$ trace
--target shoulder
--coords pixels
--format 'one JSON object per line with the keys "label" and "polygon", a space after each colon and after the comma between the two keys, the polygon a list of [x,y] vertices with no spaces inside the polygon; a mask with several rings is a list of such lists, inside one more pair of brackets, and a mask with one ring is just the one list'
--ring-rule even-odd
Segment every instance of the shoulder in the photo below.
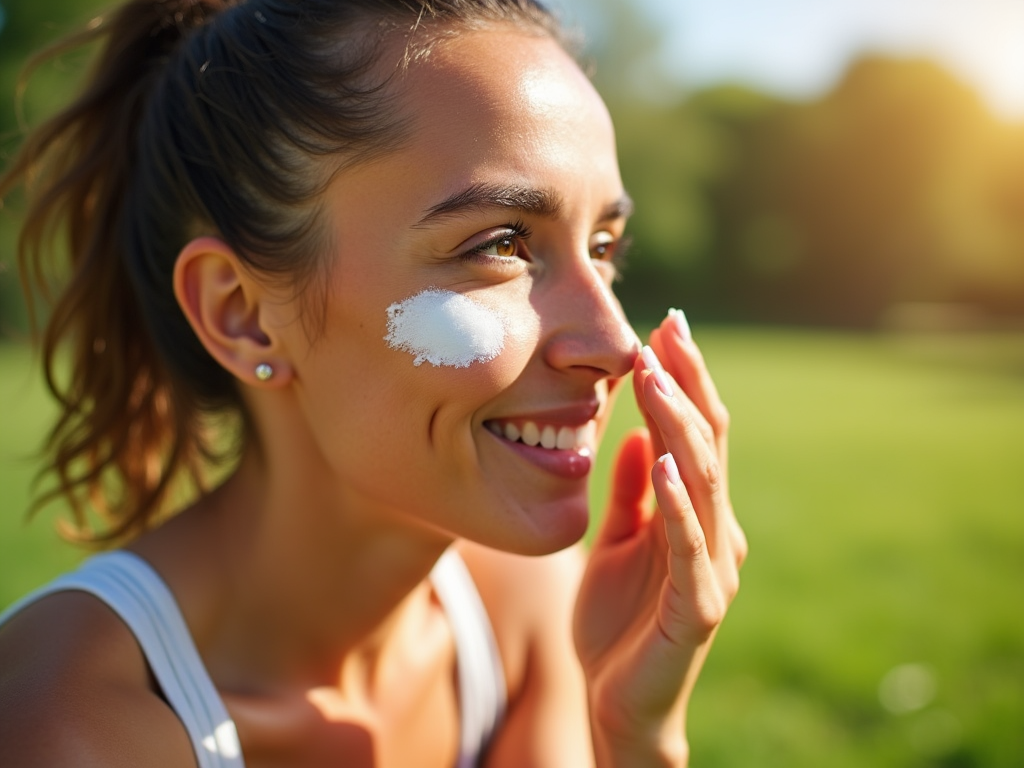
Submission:
{"label": "shoulder", "polygon": [[12,765],[63,766],[195,766],[194,754],[182,724],[156,691],[144,657],[131,632],[111,609],[96,597],[78,590],[48,595],[22,609],[0,628],[0,751]]}
{"label": "shoulder", "polygon": [[585,683],[572,641],[572,622],[576,596],[587,560],[581,545],[544,557],[528,557],[499,552],[475,545],[460,543],[459,550],[477,585],[495,632],[507,677],[509,706],[506,720],[489,753],[488,766],[518,765],[544,766],[585,765],[591,763]]}

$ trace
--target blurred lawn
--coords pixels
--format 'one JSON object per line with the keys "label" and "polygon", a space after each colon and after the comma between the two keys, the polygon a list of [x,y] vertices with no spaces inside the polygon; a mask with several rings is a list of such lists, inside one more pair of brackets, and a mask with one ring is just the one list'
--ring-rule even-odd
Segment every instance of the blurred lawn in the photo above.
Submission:
{"label": "blurred lawn", "polygon": [[[752,545],[742,589],[717,642],[692,704],[690,730],[694,765],[704,768],[934,766],[999,768],[1024,765],[1024,335],[896,337],[816,332],[704,328],[696,333],[733,417],[731,472],[734,503]],[[29,369],[29,354],[22,347],[0,347],[0,605],[74,562],[76,551],[55,541],[47,514],[28,527],[22,522],[33,465],[26,460],[46,425],[48,407]],[[603,508],[606,470],[619,435],[639,419],[627,396],[622,398],[598,463],[594,508]]]}

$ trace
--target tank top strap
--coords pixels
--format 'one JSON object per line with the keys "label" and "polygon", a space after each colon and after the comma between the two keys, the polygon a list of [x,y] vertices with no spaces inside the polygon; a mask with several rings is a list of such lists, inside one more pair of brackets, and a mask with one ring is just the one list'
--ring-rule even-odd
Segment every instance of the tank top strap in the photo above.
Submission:
{"label": "tank top strap", "polygon": [[[0,624],[31,603],[56,592],[78,590],[92,594],[112,609],[132,631],[167,701],[182,722],[191,740],[199,768],[245,768],[236,729],[202,662],[172,593],[154,569],[139,557],[123,550],[93,556],[75,571],[58,578],[8,607],[0,616]],[[458,689],[460,712],[460,747],[456,768],[474,768],[478,763],[503,718],[506,704],[506,684],[501,660],[489,618],[468,569],[457,552],[449,548],[432,570],[430,579],[448,618],[456,645]]]}
{"label": "tank top strap", "polygon": [[0,624],[30,603],[55,592],[77,590],[92,594],[117,613],[134,635],[169,705],[183,723],[193,746],[199,768],[244,768],[236,729],[199,656],[174,597],[161,578],[143,559],[124,551],[115,551],[94,556],[83,563],[79,569],[60,577],[10,606],[0,617]]}
{"label": "tank top strap", "polygon": [[458,687],[461,729],[459,758],[456,768],[470,768],[477,765],[502,720],[506,705],[506,684],[503,667],[488,614],[464,561],[453,548],[449,548],[438,561],[431,574],[431,581],[448,618],[456,644]]}

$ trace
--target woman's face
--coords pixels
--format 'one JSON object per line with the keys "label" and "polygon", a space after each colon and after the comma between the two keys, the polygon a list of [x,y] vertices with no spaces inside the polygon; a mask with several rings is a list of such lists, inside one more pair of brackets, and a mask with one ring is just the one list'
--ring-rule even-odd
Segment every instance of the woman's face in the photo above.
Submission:
{"label": "woman's face", "polygon": [[297,401],[342,502],[381,521],[390,517],[509,550],[536,554],[564,547],[584,534],[588,518],[586,485],[596,438],[608,416],[611,390],[632,365],[639,345],[610,289],[614,269],[610,262],[630,208],[618,172],[612,125],[603,103],[573,61],[551,40],[503,28],[460,33],[436,45],[428,56],[411,65],[400,86],[402,108],[413,120],[412,139],[399,152],[339,174],[326,195],[323,211],[334,243],[323,334],[310,341],[292,316],[278,330],[293,360]]}

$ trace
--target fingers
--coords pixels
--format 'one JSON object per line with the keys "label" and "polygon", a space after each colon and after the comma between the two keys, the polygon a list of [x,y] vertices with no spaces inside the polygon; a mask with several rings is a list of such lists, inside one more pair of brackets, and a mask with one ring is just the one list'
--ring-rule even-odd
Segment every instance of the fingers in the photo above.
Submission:
{"label": "fingers", "polygon": [[657,461],[652,472],[652,482],[663,520],[668,547],[668,581],[661,594],[657,619],[663,631],[671,641],[680,645],[704,642],[723,620],[732,596],[723,586],[722,581],[738,581],[714,566],[704,533],[672,455],[667,453]]}
{"label": "fingers", "polygon": [[699,348],[693,341],[684,314],[679,310],[671,310],[659,328],[651,333],[651,346],[665,366],[710,425],[715,434],[721,459],[725,462],[730,416],[718,393]]}
{"label": "fingers", "polygon": [[703,529],[713,556],[731,543],[729,539],[731,518],[723,475],[713,441],[709,444],[702,427],[702,420],[698,411],[671,382],[663,371],[644,370],[642,387],[643,401],[651,418],[667,449],[675,458],[688,493],[693,501],[698,519]]}
{"label": "fingers", "polygon": [[632,380],[635,398],[649,432],[652,445],[652,456],[662,455],[666,449],[659,430],[647,410],[642,389],[644,378],[644,371],[648,369],[648,365],[642,353],[635,360]]}
{"label": "fingers", "polygon": [[[694,343],[684,314],[679,310],[670,310],[662,324],[651,333],[651,346],[669,373],[673,376],[688,399],[701,415],[700,424],[702,433],[707,439],[709,430],[715,436],[709,442],[714,448],[718,458],[722,486],[728,489],[728,442],[729,414],[720,397],[698,346]],[[726,491],[723,515],[729,522],[722,522],[722,528],[727,529],[736,563],[740,565],[745,560],[748,549],[747,540],[732,511]]]}
{"label": "fingers", "polygon": [[737,569],[741,567],[745,561],[749,550],[749,545],[745,533],[733,515],[731,528],[732,532],[732,542],[735,562]]}
{"label": "fingers", "polygon": [[619,449],[614,466],[611,493],[611,500],[597,540],[596,545],[612,544],[633,536],[646,520],[649,499],[651,490],[648,469],[653,461],[650,437],[646,430],[638,429],[627,434]]}

